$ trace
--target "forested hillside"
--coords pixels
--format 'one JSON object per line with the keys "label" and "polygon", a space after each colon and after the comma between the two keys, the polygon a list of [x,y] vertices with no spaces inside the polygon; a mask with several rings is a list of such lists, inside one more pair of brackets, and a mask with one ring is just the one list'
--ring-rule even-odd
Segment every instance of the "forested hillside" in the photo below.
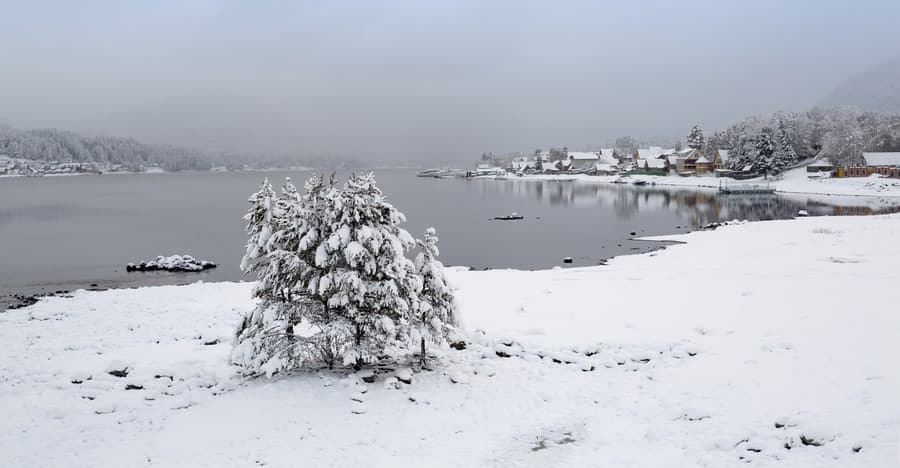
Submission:
{"label": "forested hillside", "polygon": [[158,167],[168,171],[197,170],[208,170],[214,167],[226,167],[230,169],[304,166],[325,167],[357,166],[359,162],[336,155],[299,157],[289,154],[224,154],[173,146],[142,143],[132,138],[100,136],[83,136],[72,132],[55,129],[42,129],[22,130],[0,126],[0,156],[25,160],[85,163],[94,163],[101,167],[121,166],[124,170],[141,171],[151,167]]}
{"label": "forested hillside", "polygon": [[199,151],[167,146],[145,144],[130,138],[108,137],[85,137],[71,132],[53,129],[21,130],[6,128],[0,130],[0,155],[6,155],[10,157],[40,161],[81,162],[96,163],[102,165],[121,165],[130,170],[141,170],[145,168],[157,166],[169,171],[190,170],[207,170],[214,166],[228,164],[224,157],[204,153]]}
{"label": "forested hillside", "polygon": [[900,151],[900,115],[841,108],[824,109],[817,108],[803,113],[775,113],[768,116],[748,118],[713,135],[708,143],[715,148],[731,150],[729,165],[735,169],[779,153],[793,153],[790,158],[796,161],[817,156],[828,158],[834,165],[845,166],[862,163],[862,153],[866,151]]}

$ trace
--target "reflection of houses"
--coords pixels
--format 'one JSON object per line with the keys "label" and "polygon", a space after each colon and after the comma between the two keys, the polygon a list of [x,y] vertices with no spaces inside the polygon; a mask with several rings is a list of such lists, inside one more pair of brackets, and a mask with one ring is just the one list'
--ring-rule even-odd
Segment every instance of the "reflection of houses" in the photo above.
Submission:
{"label": "reflection of houses", "polygon": [[837,169],[836,174],[839,177],[866,177],[875,174],[877,174],[889,177],[900,178],[900,152],[864,152],[865,166],[855,166]]}

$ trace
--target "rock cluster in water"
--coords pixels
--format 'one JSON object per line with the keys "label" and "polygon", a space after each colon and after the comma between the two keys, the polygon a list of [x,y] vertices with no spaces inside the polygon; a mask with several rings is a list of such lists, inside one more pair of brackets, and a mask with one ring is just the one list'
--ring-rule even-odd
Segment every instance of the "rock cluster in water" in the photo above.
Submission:
{"label": "rock cluster in water", "polygon": [[181,272],[197,272],[215,268],[217,266],[214,262],[206,260],[198,260],[189,255],[173,255],[168,257],[162,256],[158,256],[155,260],[136,263],[128,263],[126,266],[126,271],[131,272],[158,271]]}

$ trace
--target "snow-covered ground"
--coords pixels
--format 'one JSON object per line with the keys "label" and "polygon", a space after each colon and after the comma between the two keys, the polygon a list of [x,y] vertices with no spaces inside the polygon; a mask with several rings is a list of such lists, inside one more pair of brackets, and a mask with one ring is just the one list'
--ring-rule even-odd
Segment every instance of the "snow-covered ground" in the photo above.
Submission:
{"label": "snow-covered ground", "polygon": [[231,333],[239,315],[252,307],[249,283],[221,283],[75,293],[72,298],[50,297],[31,307],[0,314],[0,456],[4,466],[707,466],[859,467],[896,466],[900,461],[900,321],[896,286],[900,280],[900,215],[869,217],[825,217],[743,224],[665,238],[687,242],[654,253],[616,258],[603,267],[528,272],[507,270],[449,272],[471,342],[465,351],[446,349],[436,370],[413,375],[411,385],[397,381],[388,370],[367,384],[356,376],[322,371],[259,381],[242,381],[227,363]]}
{"label": "snow-covered ground", "polygon": [[868,177],[824,178],[809,178],[805,168],[798,168],[786,172],[780,180],[767,181],[762,178],[740,181],[724,178],[718,178],[712,175],[683,177],[676,174],[670,174],[666,176],[644,175],[629,175],[623,179],[619,176],[557,175],[531,175],[513,180],[572,180],[582,183],[612,183],[620,179],[632,183],[636,181],[644,181],[658,186],[696,188],[701,189],[718,189],[720,183],[733,185],[754,184],[770,184],[777,192],[834,196],[900,197],[900,179],[882,177],[875,175]]}

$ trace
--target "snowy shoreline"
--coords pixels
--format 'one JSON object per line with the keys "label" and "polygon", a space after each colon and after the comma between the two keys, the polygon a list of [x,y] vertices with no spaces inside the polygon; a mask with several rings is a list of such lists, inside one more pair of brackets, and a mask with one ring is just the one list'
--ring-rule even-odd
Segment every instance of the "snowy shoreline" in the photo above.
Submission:
{"label": "snowy shoreline", "polygon": [[71,297],[48,297],[33,306],[0,314],[0,402],[6,410],[0,433],[0,449],[11,466],[122,466],[126,465],[291,466],[301,460],[313,466],[403,466],[427,460],[433,466],[661,466],[744,466],[889,466],[897,461],[900,430],[900,376],[895,371],[900,350],[900,322],[891,293],[900,277],[899,215],[861,217],[823,217],[751,223],[648,239],[685,242],[650,253],[615,257],[606,266],[537,271],[453,269],[447,273],[457,293],[462,321],[470,336],[467,350],[444,350],[436,370],[413,375],[412,384],[401,384],[385,373],[368,385],[345,373],[315,372],[262,381],[242,381],[227,361],[235,322],[252,306],[251,283],[212,283],[73,293]]}
{"label": "snowy shoreline", "polygon": [[[717,190],[720,183],[739,185],[743,184],[768,183],[780,194],[798,194],[828,196],[840,196],[894,198],[900,197],[900,179],[882,178],[877,176],[854,178],[809,179],[804,167],[786,172],[783,179],[767,181],[761,178],[741,181],[711,176],[699,176],[683,177],[675,175],[660,176],[654,175],[629,175],[623,179],[630,185],[637,180],[654,186],[704,190]],[[618,175],[602,176],[593,176],[581,174],[561,175],[547,175],[540,174],[496,180],[500,182],[507,180],[528,181],[570,181],[589,184],[617,184],[623,177]]]}

